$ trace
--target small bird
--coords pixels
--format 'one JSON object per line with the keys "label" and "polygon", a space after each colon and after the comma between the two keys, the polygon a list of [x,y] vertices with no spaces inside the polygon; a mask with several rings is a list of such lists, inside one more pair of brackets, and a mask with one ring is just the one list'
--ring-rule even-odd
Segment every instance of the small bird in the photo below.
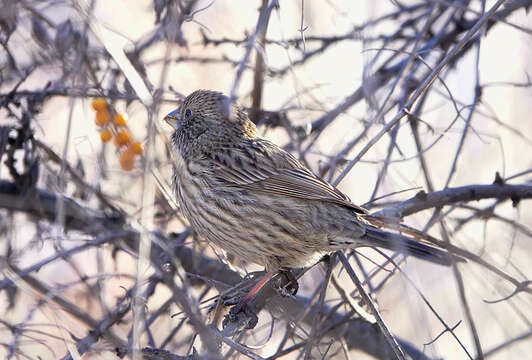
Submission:
{"label": "small bird", "polygon": [[256,127],[243,109],[221,93],[208,90],[197,90],[185,98],[181,106],[167,115],[164,120],[176,127],[172,139],[174,173],[173,186],[182,211],[194,230],[203,238],[245,261],[261,264],[271,275],[281,270],[304,267],[314,264],[325,255],[336,250],[366,246],[383,248],[397,251],[439,264],[450,265],[450,256],[446,251],[401,234],[382,230],[364,208],[355,205],[347,196],[311,171],[293,156],[275,144],[258,136]]}

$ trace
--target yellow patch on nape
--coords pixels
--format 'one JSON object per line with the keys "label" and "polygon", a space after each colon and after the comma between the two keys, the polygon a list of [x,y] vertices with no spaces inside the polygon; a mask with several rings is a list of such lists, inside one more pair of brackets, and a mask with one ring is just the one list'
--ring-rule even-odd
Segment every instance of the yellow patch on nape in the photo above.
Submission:
{"label": "yellow patch on nape", "polygon": [[255,124],[250,120],[248,120],[244,122],[244,129],[245,135],[251,138],[252,138],[256,137],[257,133],[257,128]]}

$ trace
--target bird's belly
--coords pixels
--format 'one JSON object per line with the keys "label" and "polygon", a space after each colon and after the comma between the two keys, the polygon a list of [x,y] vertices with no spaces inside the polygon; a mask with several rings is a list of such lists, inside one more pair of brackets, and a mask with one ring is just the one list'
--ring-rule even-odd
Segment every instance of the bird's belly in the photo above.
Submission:
{"label": "bird's belly", "polygon": [[[206,240],[211,242],[245,262],[257,263],[271,269],[282,267],[301,267],[313,264],[324,254],[321,244],[325,243],[325,237],[302,230],[304,226],[301,216],[296,216],[296,212],[283,207],[284,213],[279,211],[279,207],[256,195],[243,191],[237,191],[205,186],[194,186],[194,182],[201,181],[198,177],[180,179],[179,197],[183,212],[196,232]],[[188,189],[197,189],[192,191]]]}

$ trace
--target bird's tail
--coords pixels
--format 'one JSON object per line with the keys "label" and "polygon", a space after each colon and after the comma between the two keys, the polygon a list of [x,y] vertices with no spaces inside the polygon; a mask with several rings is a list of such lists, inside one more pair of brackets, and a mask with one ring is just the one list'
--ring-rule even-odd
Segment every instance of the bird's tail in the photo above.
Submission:
{"label": "bird's tail", "polygon": [[403,235],[382,230],[372,226],[367,226],[366,230],[366,234],[364,238],[362,238],[368,242],[363,242],[365,245],[379,247],[391,250],[396,251],[435,263],[447,266],[451,266],[451,257],[455,259],[455,261],[463,261],[463,259],[457,257],[444,250],[431,245],[425,244]]}

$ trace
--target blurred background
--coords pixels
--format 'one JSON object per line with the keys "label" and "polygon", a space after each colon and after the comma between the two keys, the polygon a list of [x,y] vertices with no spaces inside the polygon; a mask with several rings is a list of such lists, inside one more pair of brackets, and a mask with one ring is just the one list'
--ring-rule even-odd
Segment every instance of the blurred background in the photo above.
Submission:
{"label": "blurred background", "polygon": [[[0,5],[0,267],[0,359],[113,359],[133,357],[150,359],[217,358],[266,358],[395,359],[397,355],[343,266],[318,264],[302,275],[297,296],[285,298],[272,291],[257,305],[258,325],[248,330],[240,323],[224,327],[222,321],[229,308],[219,300],[233,297],[252,283],[249,274],[262,269],[210,246],[190,232],[172,194],[171,128],[161,119],[195,89],[213,89],[232,95],[246,109],[264,137],[280,145],[371,212],[396,210],[404,199],[423,200],[423,193],[443,191],[440,202],[428,203],[402,218],[403,223],[456,247],[468,261],[449,268],[366,248],[345,253],[406,359],[525,359],[532,349],[531,292],[532,184],[532,97],[530,77],[532,62],[530,1],[380,1],[123,1],[1,0]],[[445,56],[454,49],[462,49],[449,59]],[[433,76],[432,87],[423,85]],[[479,32],[467,33],[478,24]]]}

